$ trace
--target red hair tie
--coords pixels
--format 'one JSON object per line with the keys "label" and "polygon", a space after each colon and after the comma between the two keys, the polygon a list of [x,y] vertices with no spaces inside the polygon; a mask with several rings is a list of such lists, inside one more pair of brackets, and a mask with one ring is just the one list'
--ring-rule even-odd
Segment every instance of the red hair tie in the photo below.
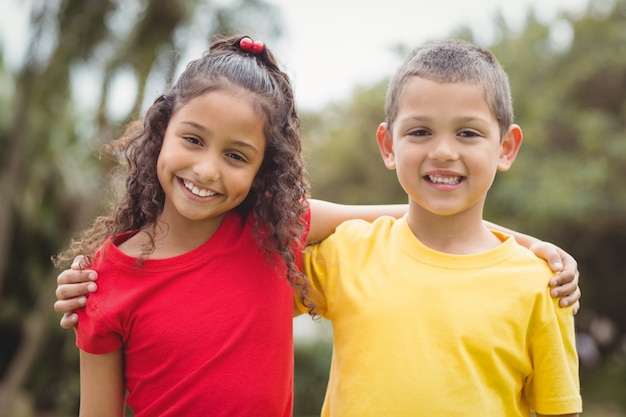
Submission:
{"label": "red hair tie", "polygon": [[250,52],[255,55],[260,53],[264,51],[264,46],[263,42],[259,41],[255,41],[253,42],[251,38],[247,37],[245,37],[240,40],[239,45],[242,50]]}

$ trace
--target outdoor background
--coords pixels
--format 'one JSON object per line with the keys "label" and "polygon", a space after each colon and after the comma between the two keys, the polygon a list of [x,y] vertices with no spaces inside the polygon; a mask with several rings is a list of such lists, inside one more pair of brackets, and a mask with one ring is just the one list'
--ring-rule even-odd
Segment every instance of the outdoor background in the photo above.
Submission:
{"label": "outdoor background", "polygon": [[[577,258],[581,274],[582,308],[576,318],[585,416],[626,417],[626,0],[483,1],[442,0],[427,6],[415,1],[177,0],[3,0],[0,18],[0,417],[69,416],[78,414],[78,357],[73,332],[58,328],[59,315],[52,310],[57,274],[49,258],[67,244],[70,235],[86,225],[106,202],[110,162],[95,157],[99,145],[119,135],[125,123],[140,116],[150,102],[177,76],[187,61],[200,55],[214,35],[245,32],[271,46],[295,81],[313,197],[345,203],[401,203],[406,201],[392,173],[383,168],[373,134],[382,117],[387,79],[411,48],[430,39],[453,36],[468,39],[492,49],[508,72],[512,87],[517,121],[523,128],[525,141],[513,169],[497,178],[485,209],[487,219],[558,244]],[[313,416],[319,413],[327,378],[330,349],[328,325],[302,317],[296,319],[296,416]]]}

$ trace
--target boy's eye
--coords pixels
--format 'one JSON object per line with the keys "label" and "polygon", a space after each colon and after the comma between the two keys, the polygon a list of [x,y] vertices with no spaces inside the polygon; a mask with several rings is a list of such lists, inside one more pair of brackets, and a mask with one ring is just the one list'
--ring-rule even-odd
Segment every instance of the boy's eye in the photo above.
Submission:
{"label": "boy's eye", "polygon": [[416,129],[409,132],[410,137],[411,136],[426,136],[430,133],[425,129]]}
{"label": "boy's eye", "polygon": [[471,138],[480,136],[477,132],[469,130],[465,130],[458,133],[458,136],[465,138]]}

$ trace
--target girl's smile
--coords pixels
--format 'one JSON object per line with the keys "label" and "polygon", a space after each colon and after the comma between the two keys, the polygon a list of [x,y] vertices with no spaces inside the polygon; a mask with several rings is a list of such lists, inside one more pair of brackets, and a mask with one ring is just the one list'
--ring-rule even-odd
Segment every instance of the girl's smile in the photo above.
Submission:
{"label": "girl's smile", "polygon": [[194,195],[200,197],[210,197],[218,194],[219,193],[206,189],[201,189],[199,188],[190,181],[186,180],[180,179],[184,186],[186,188]]}

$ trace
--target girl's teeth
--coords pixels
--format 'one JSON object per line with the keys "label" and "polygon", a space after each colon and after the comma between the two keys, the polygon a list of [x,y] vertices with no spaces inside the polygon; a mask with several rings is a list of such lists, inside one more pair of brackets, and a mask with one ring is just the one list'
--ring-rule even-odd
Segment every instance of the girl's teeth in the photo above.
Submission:
{"label": "girl's teeth", "polygon": [[209,190],[204,189],[200,189],[192,184],[188,182],[185,182],[184,184],[186,188],[190,190],[194,195],[197,195],[202,197],[209,196],[216,194]]}

